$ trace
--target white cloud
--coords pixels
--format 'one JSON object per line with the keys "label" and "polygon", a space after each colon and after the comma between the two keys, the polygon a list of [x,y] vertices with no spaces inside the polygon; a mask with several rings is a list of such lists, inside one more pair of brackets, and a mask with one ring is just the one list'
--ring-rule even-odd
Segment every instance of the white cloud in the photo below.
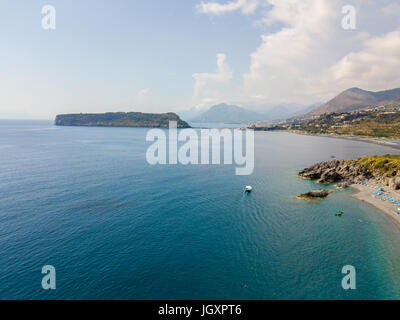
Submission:
{"label": "white cloud", "polygon": [[[257,5],[272,6],[265,12],[261,21],[266,27],[265,34],[261,35],[261,44],[252,54],[249,69],[243,76],[243,86],[241,92],[232,92],[235,96],[240,96],[242,101],[257,105],[288,103],[310,104],[319,101],[327,100],[341,91],[356,86],[371,90],[377,90],[400,87],[400,38],[398,26],[388,19],[388,15],[397,15],[399,5],[390,0],[382,0],[382,2],[354,0],[352,4],[356,7],[357,19],[357,30],[344,30],[341,26],[343,6],[349,3],[345,0],[264,0]],[[221,6],[208,7],[207,13],[217,14],[240,9],[237,1]]]}
{"label": "white cloud", "polygon": [[344,88],[352,86],[357,86],[369,89],[386,89],[400,85],[400,28],[398,30],[376,37],[365,40],[363,50],[358,52],[350,53],[343,58],[336,64],[330,68],[328,75],[333,82]]}
{"label": "white cloud", "polygon": [[150,92],[150,88],[145,88],[141,90],[133,97],[133,103],[139,105],[143,105],[146,101]]}
{"label": "white cloud", "polygon": [[[312,76],[318,74],[327,66],[327,62],[334,62],[335,59],[330,41],[335,38],[333,26],[335,17],[334,12],[340,13],[340,8],[328,0],[291,0],[285,1],[271,0],[268,2],[274,6],[265,16],[264,21],[268,26],[274,24],[284,25],[278,32],[261,35],[261,44],[256,51],[251,54],[251,62],[249,70],[244,76],[244,90],[246,96],[266,96],[264,103],[288,103],[292,102],[303,103],[310,103],[321,98],[310,96],[309,87],[312,81]],[[337,25],[341,25],[339,20]]]}
{"label": "white cloud", "polygon": [[216,2],[202,2],[196,6],[198,12],[212,14],[217,15],[221,15],[225,13],[234,11],[241,10],[242,13],[247,14],[254,12],[258,5],[258,0],[238,0],[234,1],[230,1],[224,4]]}
{"label": "white cloud", "polygon": [[154,106],[154,98],[151,94],[151,88],[145,88],[132,95],[127,96],[122,100],[117,103],[118,111],[123,111],[127,112],[136,111],[146,111],[150,112]]}
{"label": "white cloud", "polygon": [[222,98],[222,94],[228,85],[230,79],[232,79],[233,74],[226,62],[226,55],[220,52],[217,56],[217,69],[215,73],[196,73],[192,75],[195,81],[194,86],[194,92],[193,99],[192,103],[199,107],[209,104]]}
{"label": "white cloud", "polygon": [[384,15],[389,16],[400,16],[400,4],[398,3],[392,3],[388,5],[381,9],[381,11]]}

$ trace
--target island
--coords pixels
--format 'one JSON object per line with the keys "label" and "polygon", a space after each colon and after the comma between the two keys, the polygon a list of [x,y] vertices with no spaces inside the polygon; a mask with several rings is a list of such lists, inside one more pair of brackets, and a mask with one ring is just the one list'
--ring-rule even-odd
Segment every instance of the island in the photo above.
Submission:
{"label": "island", "polygon": [[158,114],[135,112],[111,112],[107,113],[87,114],[82,113],[78,114],[67,114],[57,115],[55,121],[55,125],[60,126],[90,126],[113,127],[150,127],[169,128],[169,121],[177,121],[177,128],[190,128],[189,124],[181,119],[177,114],[171,112],[167,113]]}

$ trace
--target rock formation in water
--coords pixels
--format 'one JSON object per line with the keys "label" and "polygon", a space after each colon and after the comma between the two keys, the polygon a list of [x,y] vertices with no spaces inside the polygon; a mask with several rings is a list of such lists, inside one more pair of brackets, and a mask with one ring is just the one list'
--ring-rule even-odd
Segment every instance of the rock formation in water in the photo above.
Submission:
{"label": "rock formation in water", "polygon": [[312,191],[298,195],[297,198],[307,200],[313,200],[326,198],[332,191],[328,190],[314,190],[316,191]]}

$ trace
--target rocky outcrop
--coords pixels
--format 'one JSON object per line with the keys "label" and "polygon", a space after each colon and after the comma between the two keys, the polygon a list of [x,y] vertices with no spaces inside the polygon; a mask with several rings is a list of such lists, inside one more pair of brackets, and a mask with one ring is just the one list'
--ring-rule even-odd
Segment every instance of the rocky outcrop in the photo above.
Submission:
{"label": "rocky outcrop", "polygon": [[345,182],[341,182],[336,185],[336,188],[341,189],[345,189],[349,188],[352,184],[352,182],[351,181],[347,181]]}
{"label": "rocky outcrop", "polygon": [[310,167],[306,168],[299,172],[299,176],[305,179],[317,180],[317,183],[327,184],[336,183],[338,188],[346,188],[355,183],[361,183],[372,180],[375,182],[388,187],[394,190],[400,190],[400,176],[397,171],[391,167],[385,171],[385,167],[379,166],[380,167],[375,167],[369,164],[363,164],[362,158],[357,160],[335,160],[317,163]]}
{"label": "rocky outcrop", "polygon": [[298,195],[297,198],[307,200],[314,200],[326,198],[332,191],[328,190],[314,190],[316,191],[312,191],[302,194]]}
{"label": "rocky outcrop", "polygon": [[388,187],[394,190],[400,190],[400,177],[396,177],[392,179],[389,179],[389,181],[387,181],[387,185],[390,186]]}

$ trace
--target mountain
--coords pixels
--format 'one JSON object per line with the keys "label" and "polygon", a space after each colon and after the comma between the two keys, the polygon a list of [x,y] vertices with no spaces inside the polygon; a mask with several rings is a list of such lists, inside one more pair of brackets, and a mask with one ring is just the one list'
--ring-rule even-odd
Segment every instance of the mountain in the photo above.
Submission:
{"label": "mountain", "polygon": [[196,108],[192,108],[188,110],[176,112],[184,121],[203,122],[214,122],[239,123],[261,121],[276,121],[298,116],[309,113],[321,105],[320,103],[309,106],[286,104],[264,106],[263,110],[258,112],[232,105],[228,105],[223,103],[212,107],[207,111],[200,110]]}
{"label": "mountain", "polygon": [[192,108],[188,110],[183,110],[175,112],[177,113],[179,117],[185,121],[191,121],[196,118],[200,116],[203,112],[204,114],[204,110],[199,109],[195,107],[192,107]]}
{"label": "mountain", "polygon": [[311,116],[334,112],[343,112],[356,110],[391,102],[396,102],[400,101],[400,88],[389,90],[376,92],[368,91],[357,88],[351,88],[341,93],[337,96],[331,100],[315,110],[310,113]]}
{"label": "mountain", "polygon": [[321,103],[316,103],[302,108],[292,114],[291,117],[299,117],[306,114],[310,113],[315,110],[321,106]]}
{"label": "mountain", "polygon": [[233,105],[229,105],[222,103],[214,106],[200,115],[196,117],[191,121],[196,122],[202,122],[225,123],[244,123],[253,121],[264,120],[265,116],[257,112],[249,110]]}
{"label": "mountain", "polygon": [[55,125],[62,126],[92,126],[115,127],[158,127],[167,128],[169,125],[169,121],[177,121],[177,126],[180,128],[186,128],[190,127],[187,123],[179,118],[179,116],[174,113],[155,114],[136,112],[116,112],[112,113],[90,114],[71,114],[57,115],[55,121]]}
{"label": "mountain", "polygon": [[263,112],[264,118],[264,120],[269,120],[271,121],[276,120],[280,120],[285,119],[289,117],[293,114],[293,110],[294,109],[289,106],[285,105],[276,105],[278,106],[273,106],[269,108]]}
{"label": "mountain", "polygon": [[281,120],[288,119],[296,117],[299,117],[303,115],[311,112],[321,105],[319,102],[318,104],[308,105],[310,106],[299,105],[295,105],[293,104],[289,105],[281,104],[283,105],[278,105],[264,112],[265,118],[267,120]]}

